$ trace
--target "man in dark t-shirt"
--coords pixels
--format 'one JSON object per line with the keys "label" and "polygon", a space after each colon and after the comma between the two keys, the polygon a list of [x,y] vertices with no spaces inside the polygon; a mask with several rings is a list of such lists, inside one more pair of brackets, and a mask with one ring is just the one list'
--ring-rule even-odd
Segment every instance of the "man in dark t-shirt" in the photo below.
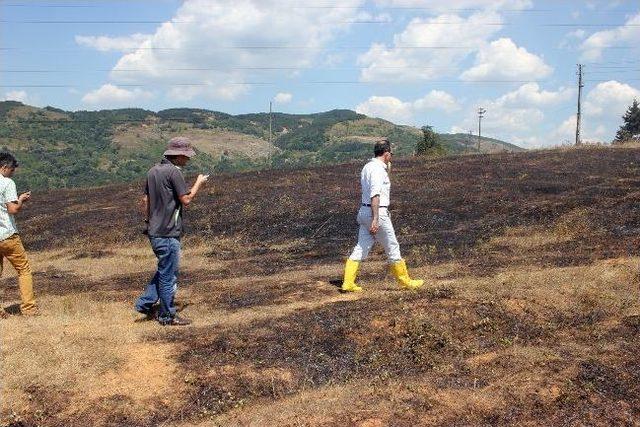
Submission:
{"label": "man in dark t-shirt", "polygon": [[207,181],[209,175],[199,175],[192,188],[188,189],[180,168],[186,165],[190,158],[196,154],[187,138],[175,137],[169,141],[168,147],[161,162],[149,170],[144,188],[143,209],[148,236],[153,250],[158,260],[157,271],[144,292],[135,303],[135,310],[150,317],[155,303],[160,302],[157,320],[163,325],[181,326],[191,324],[188,319],[176,316],[176,308],[174,304],[174,297],[177,290],[177,279],[181,246],[180,239],[182,232],[182,212],[192,201],[202,185]]}

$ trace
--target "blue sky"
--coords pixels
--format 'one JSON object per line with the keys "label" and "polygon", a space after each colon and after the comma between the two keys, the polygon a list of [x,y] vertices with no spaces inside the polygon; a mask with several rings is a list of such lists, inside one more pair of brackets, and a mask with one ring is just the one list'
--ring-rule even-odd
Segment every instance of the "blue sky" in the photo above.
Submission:
{"label": "blue sky", "polygon": [[235,113],[266,111],[271,99],[279,112],[304,113],[344,108],[414,126],[433,125],[439,132],[477,132],[476,108],[484,107],[483,135],[500,138],[529,148],[556,145],[572,141],[575,133],[576,63],[585,63],[583,136],[588,141],[611,141],[620,122],[620,117],[634,98],[640,98],[640,9],[637,1],[435,0],[216,0],[44,1],[0,0],[1,38],[0,97],[39,106],[50,105],[68,110],[139,107],[157,110],[176,107],[196,107]]}

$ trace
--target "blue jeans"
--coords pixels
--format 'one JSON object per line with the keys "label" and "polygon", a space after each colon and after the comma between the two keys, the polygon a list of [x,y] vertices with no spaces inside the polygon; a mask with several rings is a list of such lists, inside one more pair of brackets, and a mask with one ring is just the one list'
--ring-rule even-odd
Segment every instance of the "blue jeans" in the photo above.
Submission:
{"label": "blue jeans", "polygon": [[160,301],[160,308],[158,316],[158,322],[163,323],[170,321],[176,315],[176,308],[174,304],[174,299],[177,288],[177,278],[179,266],[180,250],[180,242],[178,238],[150,237],[150,242],[153,250],[158,260],[157,272],[147,286],[146,291],[138,299],[135,304],[135,308],[138,312],[145,313],[149,313],[156,302]]}

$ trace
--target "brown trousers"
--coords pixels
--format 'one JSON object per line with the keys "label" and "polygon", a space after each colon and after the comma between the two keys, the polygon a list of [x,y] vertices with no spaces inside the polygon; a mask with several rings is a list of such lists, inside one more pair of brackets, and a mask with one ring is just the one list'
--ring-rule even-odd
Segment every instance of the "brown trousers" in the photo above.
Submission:
{"label": "brown trousers", "polygon": [[24,247],[18,234],[14,235],[0,242],[0,277],[3,269],[3,260],[5,257],[18,273],[18,280],[22,302],[19,308],[23,314],[28,314],[36,310],[36,302],[33,290],[33,282],[31,270]]}

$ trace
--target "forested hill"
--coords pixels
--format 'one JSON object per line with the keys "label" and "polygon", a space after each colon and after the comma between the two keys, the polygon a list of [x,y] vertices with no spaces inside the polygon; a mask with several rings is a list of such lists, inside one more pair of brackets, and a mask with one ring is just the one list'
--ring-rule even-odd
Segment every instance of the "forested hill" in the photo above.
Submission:
{"label": "forested hill", "polygon": [[[157,112],[141,109],[126,109],[70,112],[51,107],[39,108],[12,101],[0,102],[0,149],[12,151],[19,159],[22,165],[16,180],[21,189],[91,186],[138,179],[159,159],[168,139],[177,135],[189,135],[199,153],[187,171],[221,172],[276,168],[289,168],[367,158],[370,154],[372,141],[379,136],[388,136],[394,144],[399,155],[411,155],[422,136],[420,129],[366,116],[349,110],[336,110],[313,114],[295,114],[273,113],[271,138],[269,131],[269,113],[235,115],[200,109],[170,109]],[[464,134],[440,134],[444,153],[452,154],[477,151],[477,139]],[[495,139],[483,138],[480,145],[481,152],[520,151],[519,147]]]}

